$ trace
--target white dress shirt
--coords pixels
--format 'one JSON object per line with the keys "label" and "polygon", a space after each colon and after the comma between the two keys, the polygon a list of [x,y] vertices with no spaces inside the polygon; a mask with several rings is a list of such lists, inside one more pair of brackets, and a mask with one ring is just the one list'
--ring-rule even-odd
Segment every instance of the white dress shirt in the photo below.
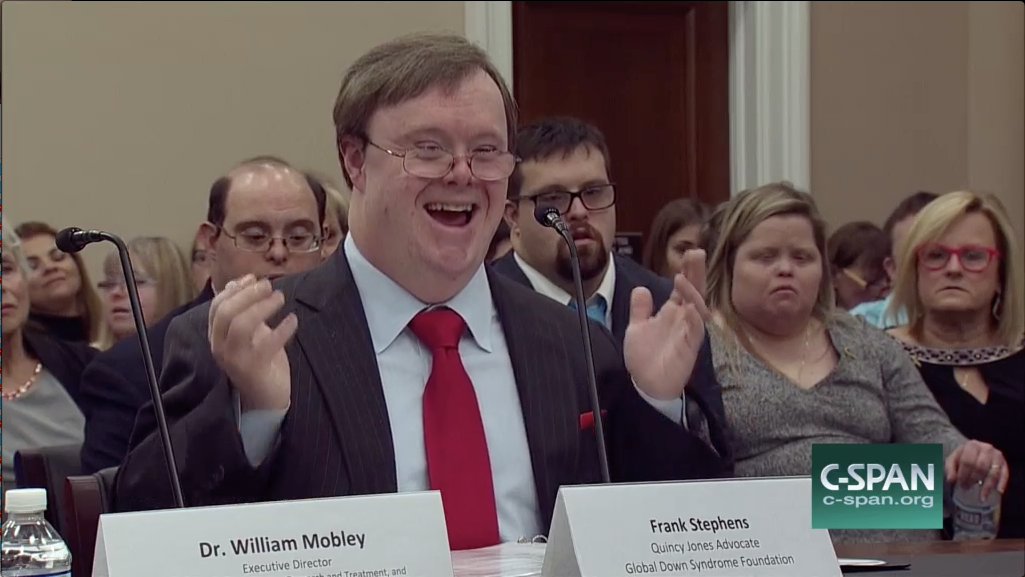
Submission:
{"label": "white dress shirt", "polygon": [[[530,282],[535,291],[564,304],[568,306],[575,298],[542,274],[530,265],[514,252],[512,256]],[[615,288],[616,274],[614,257],[610,256],[608,266],[600,284],[597,289],[595,295],[584,295],[589,302],[596,295],[603,297],[606,303],[605,326],[612,330],[612,307]]]}

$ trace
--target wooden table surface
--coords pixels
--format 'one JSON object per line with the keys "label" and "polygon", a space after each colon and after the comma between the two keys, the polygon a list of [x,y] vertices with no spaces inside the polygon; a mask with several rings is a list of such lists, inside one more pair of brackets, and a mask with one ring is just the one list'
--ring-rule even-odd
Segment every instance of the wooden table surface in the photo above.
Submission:
{"label": "wooden table surface", "polygon": [[913,543],[876,543],[854,544],[838,544],[834,546],[837,557],[852,558],[884,558],[890,556],[906,556],[952,554],[976,554],[1012,551],[1025,551],[1025,539],[1002,539],[998,540],[954,541],[936,541]]}

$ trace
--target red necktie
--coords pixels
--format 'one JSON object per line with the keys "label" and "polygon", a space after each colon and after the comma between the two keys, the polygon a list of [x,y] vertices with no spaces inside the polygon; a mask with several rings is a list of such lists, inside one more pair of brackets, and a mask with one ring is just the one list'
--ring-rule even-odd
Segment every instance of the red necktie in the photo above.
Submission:
{"label": "red necktie", "polygon": [[500,542],[490,461],[484,429],[474,388],[460,358],[458,346],[466,327],[460,315],[451,309],[436,309],[419,313],[410,323],[410,329],[432,351],[433,363],[423,396],[423,421],[427,466],[431,489],[441,491],[451,550],[471,549],[494,545]]}

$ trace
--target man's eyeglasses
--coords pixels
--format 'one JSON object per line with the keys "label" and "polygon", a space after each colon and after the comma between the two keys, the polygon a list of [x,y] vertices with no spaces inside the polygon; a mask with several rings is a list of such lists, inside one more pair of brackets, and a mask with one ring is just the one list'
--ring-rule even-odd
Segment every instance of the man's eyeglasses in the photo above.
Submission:
{"label": "man's eyeglasses", "polygon": [[917,248],[917,254],[919,261],[927,270],[934,271],[941,270],[947,266],[952,256],[956,255],[961,266],[966,271],[976,273],[983,272],[996,259],[1000,256],[1000,252],[993,248],[980,246],[966,246],[958,248],[952,247],[938,243],[927,243]]}
{"label": "man's eyeglasses", "polygon": [[290,253],[309,253],[320,249],[322,239],[313,233],[303,232],[297,232],[284,236],[274,236],[260,232],[243,232],[234,236],[222,230],[224,235],[233,240],[236,247],[245,252],[263,253],[271,249],[275,240],[281,240]]}
{"label": "man's eyeglasses", "polygon": [[607,209],[615,204],[616,198],[615,183],[606,183],[587,187],[577,192],[565,191],[551,191],[529,196],[520,197],[520,200],[530,200],[537,206],[555,208],[561,214],[566,214],[570,209],[574,200],[579,199],[586,209],[595,211]]}
{"label": "man's eyeglasses", "polygon": [[[435,146],[419,146],[403,151],[392,151],[367,139],[367,143],[392,156],[402,159],[404,171],[414,176],[431,179],[442,178],[452,170],[457,156],[441,147]],[[512,153],[498,150],[484,150],[465,155],[469,162],[470,170],[474,177],[483,181],[495,181],[508,178],[514,170],[518,160]]]}

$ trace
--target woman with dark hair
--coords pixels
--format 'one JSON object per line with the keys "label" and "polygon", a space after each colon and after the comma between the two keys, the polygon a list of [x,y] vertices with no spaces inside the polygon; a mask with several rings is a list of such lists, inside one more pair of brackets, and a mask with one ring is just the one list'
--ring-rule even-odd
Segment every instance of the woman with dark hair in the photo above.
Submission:
{"label": "woman with dark hair", "polygon": [[94,288],[80,254],[67,254],[56,248],[55,241],[57,230],[43,222],[33,221],[21,224],[15,230],[28,266],[27,277],[31,306],[29,320],[54,336],[67,341],[95,343],[101,338],[104,319],[102,302]]}
{"label": "woman with dark hair", "polygon": [[643,263],[646,268],[666,278],[672,278],[682,271],[683,256],[685,252],[699,247],[701,228],[708,211],[706,206],[698,201],[688,198],[681,198],[670,202],[661,209],[654,219],[643,254]]}
{"label": "woman with dark hair", "polygon": [[884,264],[889,252],[889,241],[885,232],[873,223],[864,221],[857,221],[841,226],[828,238],[827,249],[836,297],[836,305],[844,310],[849,310],[863,303],[885,298],[889,290],[889,279]]}

